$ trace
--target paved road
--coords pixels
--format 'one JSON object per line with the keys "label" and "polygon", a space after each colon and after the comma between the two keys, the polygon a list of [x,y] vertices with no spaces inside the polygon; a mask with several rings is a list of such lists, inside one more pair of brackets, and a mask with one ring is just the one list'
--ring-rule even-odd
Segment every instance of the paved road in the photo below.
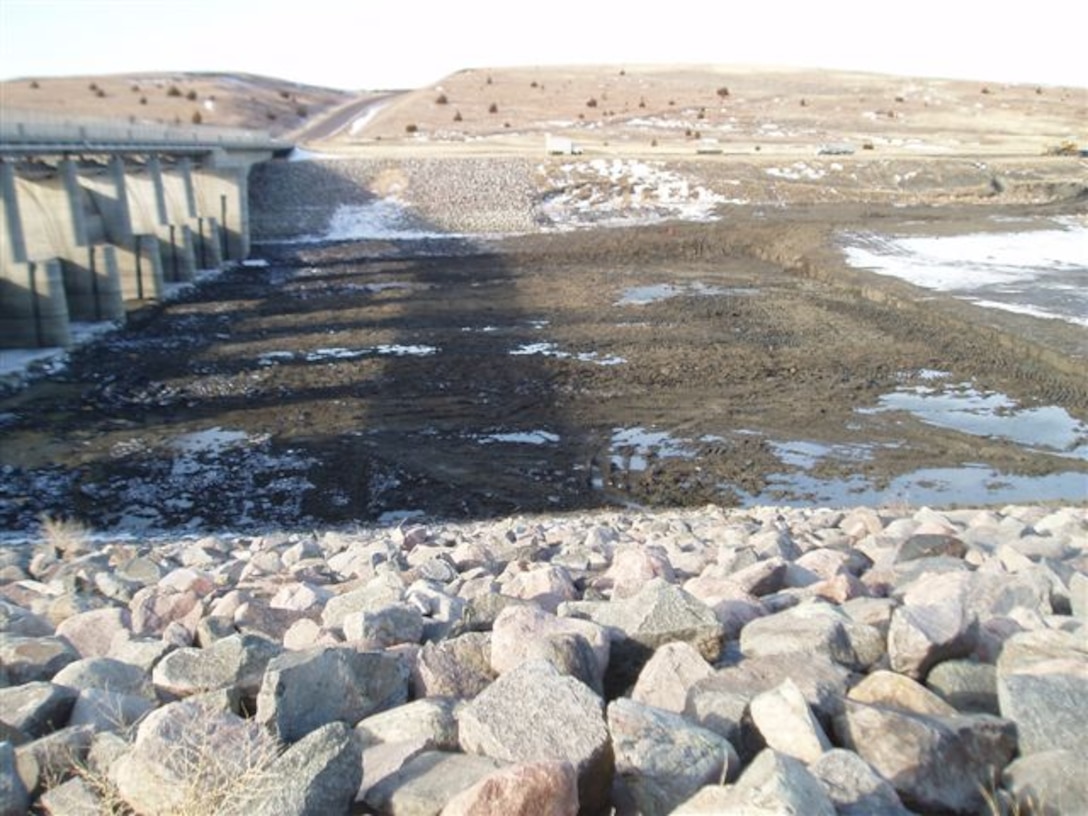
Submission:
{"label": "paved road", "polygon": [[387,103],[403,92],[390,92],[374,95],[364,95],[343,105],[320,117],[295,134],[294,139],[296,143],[301,144],[324,141],[333,137],[369,112]]}

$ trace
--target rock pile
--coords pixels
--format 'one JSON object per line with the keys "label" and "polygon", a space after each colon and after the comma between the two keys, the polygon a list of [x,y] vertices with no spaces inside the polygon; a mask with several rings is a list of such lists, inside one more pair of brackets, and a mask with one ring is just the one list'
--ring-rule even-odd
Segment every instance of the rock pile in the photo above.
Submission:
{"label": "rock pile", "polygon": [[774,509],[591,513],[462,524],[403,524],[399,527],[139,543],[72,538],[0,550],[0,814],[47,813],[443,814],[996,813],[1014,804],[1024,813],[1088,813],[1088,508],[1014,508],[889,514],[869,509]]}

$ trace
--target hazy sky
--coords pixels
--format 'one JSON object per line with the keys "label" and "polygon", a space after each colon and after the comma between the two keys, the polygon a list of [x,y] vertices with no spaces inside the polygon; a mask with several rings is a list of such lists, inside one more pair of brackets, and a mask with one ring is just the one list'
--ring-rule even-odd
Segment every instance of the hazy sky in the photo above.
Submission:
{"label": "hazy sky", "polygon": [[301,0],[293,4],[262,0],[0,0],[0,78],[151,71],[239,71],[346,89],[404,88],[431,84],[459,68],[549,64],[742,63],[843,68],[901,74],[1088,87],[1088,59],[1083,55],[1088,16],[1086,0],[1051,0],[1033,3],[968,0],[732,0],[502,0]]}

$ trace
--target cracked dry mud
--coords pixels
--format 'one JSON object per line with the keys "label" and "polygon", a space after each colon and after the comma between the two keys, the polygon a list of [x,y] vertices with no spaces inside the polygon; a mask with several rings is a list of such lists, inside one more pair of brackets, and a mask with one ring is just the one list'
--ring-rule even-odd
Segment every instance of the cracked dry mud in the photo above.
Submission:
{"label": "cracked dry mud", "polygon": [[1005,394],[1024,405],[1058,405],[1079,421],[1088,420],[1088,387],[1080,375],[1084,331],[1053,321],[1029,321],[937,297],[922,300],[900,282],[847,269],[834,246],[836,232],[878,217],[881,228],[924,218],[932,229],[954,230],[981,217],[970,211],[880,211],[823,208],[741,214],[712,225],[684,224],[509,238],[495,242],[355,242],[257,247],[270,266],[237,268],[73,355],[67,372],[38,382],[0,402],[0,527],[27,530],[41,513],[75,516],[100,529],[296,527],[389,519],[406,510],[453,518],[637,504],[650,506],[818,501],[805,479],[845,485],[843,495],[885,489],[905,474],[944,468],[976,468],[979,481],[1086,473],[1088,461],[1002,439],[942,430],[904,412],[875,410],[882,396],[942,372],[943,381]]}

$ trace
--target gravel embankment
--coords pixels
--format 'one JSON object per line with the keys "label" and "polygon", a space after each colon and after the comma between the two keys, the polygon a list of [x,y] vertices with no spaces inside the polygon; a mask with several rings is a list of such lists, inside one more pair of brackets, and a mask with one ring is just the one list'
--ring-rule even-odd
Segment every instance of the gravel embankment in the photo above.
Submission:
{"label": "gravel embankment", "polygon": [[312,814],[482,814],[951,813],[1027,812],[1027,801],[1044,802],[1048,813],[1083,814],[1088,800],[1081,747],[1088,739],[1082,705],[1088,697],[1088,508],[1005,507],[999,510],[707,509],[599,513],[167,541],[91,541],[74,530],[55,527],[41,544],[0,550],[0,811],[181,813]]}

